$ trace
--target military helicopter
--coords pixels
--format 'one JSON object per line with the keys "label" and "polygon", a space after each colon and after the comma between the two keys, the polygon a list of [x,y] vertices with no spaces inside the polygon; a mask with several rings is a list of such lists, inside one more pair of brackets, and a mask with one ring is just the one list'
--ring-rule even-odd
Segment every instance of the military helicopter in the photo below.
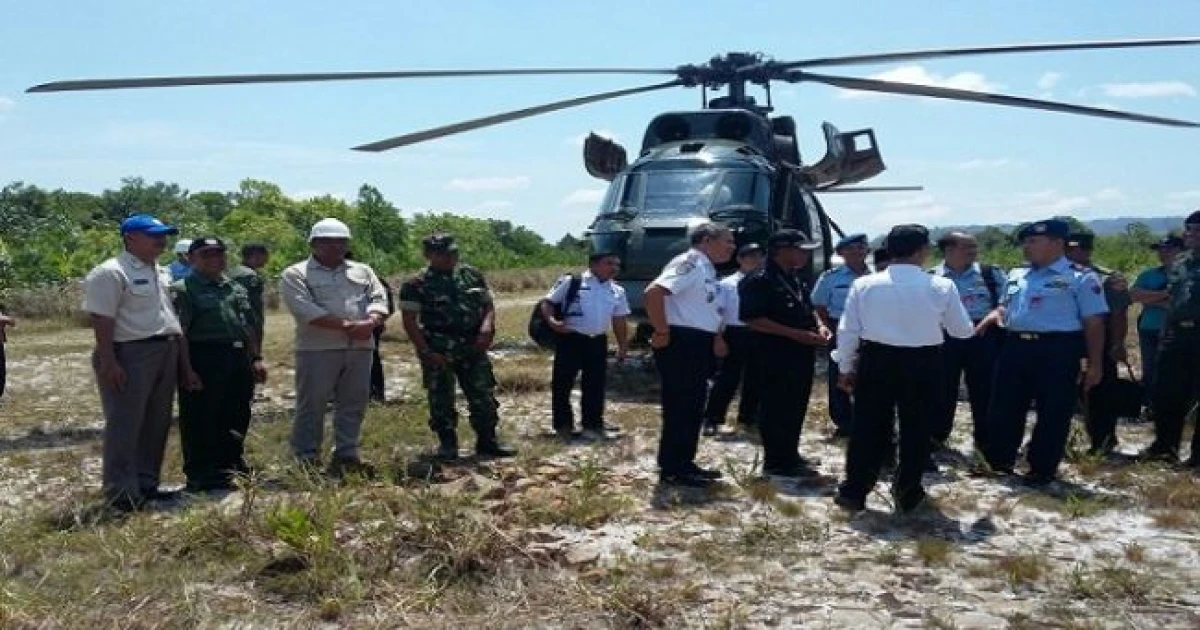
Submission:
{"label": "military helicopter", "polygon": [[[1047,43],[936,49],[817,58],[779,63],[760,54],[730,53],[714,57],[705,63],[667,68],[567,68],[398,71],[155,77],[61,81],[31,87],[28,93],[137,88],[380,79],[627,74],[671,76],[671,80],[558,101],[433,128],[356,146],[355,151],[379,152],[530,117],[617,98],[680,87],[701,87],[701,110],[661,113],[647,125],[637,159],[629,163],[624,147],[592,133],[584,143],[583,160],[587,173],[610,183],[595,219],[586,232],[594,249],[618,253],[624,262],[621,276],[636,316],[642,316],[641,291],[671,257],[686,249],[688,227],[714,220],[733,227],[738,243],[763,242],[769,233],[783,227],[799,228],[824,243],[805,272],[812,275],[830,266],[833,233],[842,233],[817,200],[820,193],[916,190],[920,187],[853,187],[885,170],[873,129],[844,132],[824,122],[825,157],[808,165],[802,161],[793,117],[772,115],[771,82],[818,83],[843,89],[927,97],[1034,109],[1180,127],[1199,127],[1195,122],[1029,98],[876,79],[813,73],[812,68],[1014,53],[1200,45],[1200,37],[1181,38]],[[767,98],[764,106],[747,93],[747,85],[761,86]],[[726,88],[724,95],[708,100],[708,91]],[[732,271],[732,262],[720,271]]]}

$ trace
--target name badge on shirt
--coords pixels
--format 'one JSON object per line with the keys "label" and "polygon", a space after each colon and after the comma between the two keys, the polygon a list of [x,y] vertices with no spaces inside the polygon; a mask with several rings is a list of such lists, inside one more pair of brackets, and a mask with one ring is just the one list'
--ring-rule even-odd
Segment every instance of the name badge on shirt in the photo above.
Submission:
{"label": "name badge on shirt", "polygon": [[144,285],[149,284],[149,280],[143,278],[133,279],[133,284],[138,285]]}

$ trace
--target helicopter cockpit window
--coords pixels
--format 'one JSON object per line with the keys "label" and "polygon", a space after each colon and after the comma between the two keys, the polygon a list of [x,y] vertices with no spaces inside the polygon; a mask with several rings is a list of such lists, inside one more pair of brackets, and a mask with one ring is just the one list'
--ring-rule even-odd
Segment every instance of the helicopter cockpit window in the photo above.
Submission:
{"label": "helicopter cockpit window", "polygon": [[638,214],[656,216],[705,216],[709,213],[733,206],[751,206],[767,213],[769,206],[770,184],[766,176],[758,172],[714,169],[698,170],[653,170],[629,174],[623,182],[619,203],[615,209],[609,202],[601,212],[611,212],[619,208],[630,210]]}

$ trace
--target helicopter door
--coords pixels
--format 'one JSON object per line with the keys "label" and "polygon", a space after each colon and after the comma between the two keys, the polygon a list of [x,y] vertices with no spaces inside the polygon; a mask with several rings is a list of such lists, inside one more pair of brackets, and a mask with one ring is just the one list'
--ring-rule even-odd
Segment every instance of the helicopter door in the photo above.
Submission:
{"label": "helicopter door", "polygon": [[827,153],[818,163],[800,169],[804,175],[815,187],[826,187],[860,182],[875,176],[886,169],[876,143],[873,130],[867,129],[843,133],[827,121],[821,125],[827,145]]}
{"label": "helicopter door", "polygon": [[608,181],[612,181],[617,173],[625,169],[627,165],[627,155],[624,147],[609,139],[590,132],[584,143],[583,152],[585,167],[588,173],[594,177]]}

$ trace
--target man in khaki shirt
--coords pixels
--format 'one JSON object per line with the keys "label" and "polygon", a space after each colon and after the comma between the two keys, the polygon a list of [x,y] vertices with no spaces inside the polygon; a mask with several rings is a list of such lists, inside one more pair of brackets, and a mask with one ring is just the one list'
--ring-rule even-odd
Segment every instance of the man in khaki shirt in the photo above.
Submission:
{"label": "man in khaki shirt", "polygon": [[372,331],[387,318],[387,298],[383,286],[370,266],[345,259],[350,237],[350,229],[338,219],[326,218],[314,224],[310,233],[311,257],[283,270],[280,288],[283,301],[296,320],[296,357],[295,374],[296,406],[291,443],[295,457],[303,464],[315,467],[319,464],[326,404],[333,398],[335,443],[330,473],[337,476],[350,471],[370,476],[372,470],[359,457],[360,428],[368,401],[371,364],[375,342]]}
{"label": "man in khaki shirt", "polygon": [[[105,418],[102,464],[102,488],[111,505],[122,511],[138,510],[147,500],[166,499],[173,494],[158,490],[162,461],[169,428],[181,357],[181,328],[172,306],[167,272],[155,262],[166,249],[168,235],[178,234],[178,230],[149,215],[139,214],[127,218],[120,227],[125,249],[121,254],[96,266],[86,277],[83,309],[89,313],[96,342],[93,363]],[[186,387],[198,386],[189,370],[183,379]]]}

